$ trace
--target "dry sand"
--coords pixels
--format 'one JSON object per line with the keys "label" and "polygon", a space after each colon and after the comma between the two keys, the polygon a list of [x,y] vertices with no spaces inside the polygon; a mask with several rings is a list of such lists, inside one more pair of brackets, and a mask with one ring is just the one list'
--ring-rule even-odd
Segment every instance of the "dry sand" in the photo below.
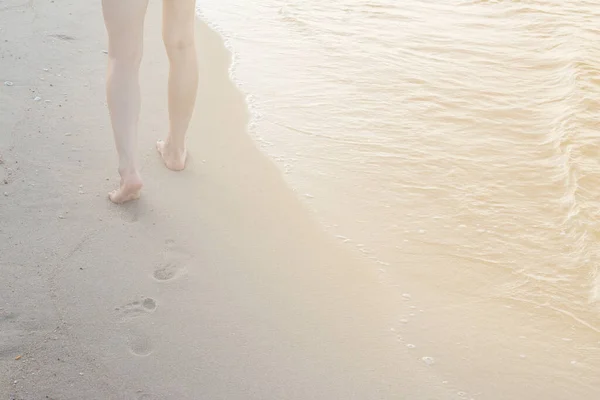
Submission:
{"label": "dry sand", "polygon": [[154,142],[166,132],[166,61],[160,39],[160,1],[151,2],[147,21],[146,50],[142,73],[143,100],[139,144],[146,186],[141,200],[121,207],[110,204],[105,194],[117,185],[116,160],[104,97],[105,40],[99,2],[5,0],[0,3],[0,85],[9,80],[13,85],[0,87],[0,344],[0,399],[451,399],[457,391],[443,386],[434,369],[417,359],[389,330],[391,295],[378,281],[376,271],[329,239],[285,184],[276,167],[257,150],[245,130],[248,119],[246,101],[227,76],[230,58],[219,36],[199,22],[198,31],[201,72],[198,106],[190,132],[188,169],[180,174],[166,170],[155,153]]}

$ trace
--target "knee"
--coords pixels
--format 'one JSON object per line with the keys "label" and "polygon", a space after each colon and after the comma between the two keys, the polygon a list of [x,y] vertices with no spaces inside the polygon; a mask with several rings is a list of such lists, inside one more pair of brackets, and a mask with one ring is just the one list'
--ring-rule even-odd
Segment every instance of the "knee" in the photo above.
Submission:
{"label": "knee", "polygon": [[128,66],[137,67],[141,64],[143,54],[143,50],[142,46],[115,46],[113,47],[109,47],[109,57],[111,61],[120,65]]}
{"label": "knee", "polygon": [[164,42],[167,53],[170,58],[177,57],[184,55],[194,54],[195,48],[194,37],[172,36],[164,36]]}

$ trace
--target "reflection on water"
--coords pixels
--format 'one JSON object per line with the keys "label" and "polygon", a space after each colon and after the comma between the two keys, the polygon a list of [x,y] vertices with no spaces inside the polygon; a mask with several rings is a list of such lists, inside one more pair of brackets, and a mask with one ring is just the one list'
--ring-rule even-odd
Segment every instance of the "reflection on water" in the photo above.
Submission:
{"label": "reflection on water", "polygon": [[[236,50],[238,66],[234,71],[242,90],[252,94],[251,104],[256,116],[252,131],[266,152],[277,160],[292,186],[304,194],[325,225],[346,242],[353,243],[391,276],[413,275],[442,287],[449,278],[464,280],[445,289],[464,294],[485,283],[485,291],[478,291],[479,298],[555,320],[556,335],[575,328],[585,336],[574,351],[588,358],[586,369],[599,375],[600,283],[598,276],[600,217],[600,95],[600,5],[592,1],[568,0],[513,1],[347,0],[260,0],[248,6],[231,0],[204,0],[202,15],[219,26]],[[406,267],[406,258],[413,256],[436,258],[426,267]]]}

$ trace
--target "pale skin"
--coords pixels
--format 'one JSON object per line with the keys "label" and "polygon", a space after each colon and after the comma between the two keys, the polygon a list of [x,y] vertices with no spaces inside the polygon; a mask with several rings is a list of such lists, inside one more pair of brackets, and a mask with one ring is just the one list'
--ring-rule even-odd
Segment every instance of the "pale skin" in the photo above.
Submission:
{"label": "pale skin", "polygon": [[[136,155],[137,141],[137,131],[141,100],[140,96],[139,69],[142,60],[144,21],[149,0],[102,0],[104,18],[109,40],[107,86],[107,100],[119,161],[120,187],[108,194],[112,202],[120,204],[139,198],[143,184]],[[198,69],[194,37],[195,13],[195,0],[163,0],[163,39],[170,64],[168,91],[169,131],[165,140],[157,141],[156,147],[166,167],[176,172],[185,168],[187,154],[185,141],[188,128],[195,104],[198,81]]]}

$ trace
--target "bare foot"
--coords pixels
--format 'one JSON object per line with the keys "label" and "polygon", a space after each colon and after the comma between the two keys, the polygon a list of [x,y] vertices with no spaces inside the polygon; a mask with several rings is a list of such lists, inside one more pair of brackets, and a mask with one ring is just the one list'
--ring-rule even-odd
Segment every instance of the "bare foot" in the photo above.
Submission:
{"label": "bare foot", "polygon": [[140,193],[143,183],[140,176],[136,173],[137,174],[126,175],[122,176],[120,184],[120,188],[113,191],[108,194],[109,199],[114,203],[121,204],[133,200],[140,198]]}
{"label": "bare foot", "polygon": [[177,171],[182,171],[185,167],[187,152],[185,148],[183,150],[171,148],[168,142],[163,141],[159,139],[156,144],[157,149],[161,156],[166,167],[172,170]]}

